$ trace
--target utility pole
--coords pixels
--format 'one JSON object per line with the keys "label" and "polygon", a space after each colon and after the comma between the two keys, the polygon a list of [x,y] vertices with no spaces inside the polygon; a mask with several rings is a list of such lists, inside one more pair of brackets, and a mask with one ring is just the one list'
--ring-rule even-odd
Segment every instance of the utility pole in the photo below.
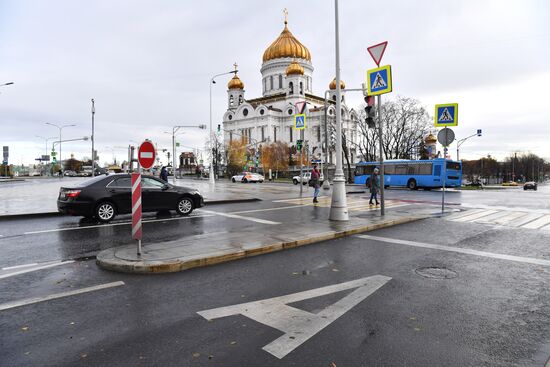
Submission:
{"label": "utility pole", "polygon": [[92,154],[91,158],[92,164],[92,177],[96,176],[95,175],[95,163],[94,165],[95,159],[94,140],[94,126],[95,106],[95,102],[93,98],[91,100],[92,105],[91,110],[92,120],[92,125],[91,144]]}

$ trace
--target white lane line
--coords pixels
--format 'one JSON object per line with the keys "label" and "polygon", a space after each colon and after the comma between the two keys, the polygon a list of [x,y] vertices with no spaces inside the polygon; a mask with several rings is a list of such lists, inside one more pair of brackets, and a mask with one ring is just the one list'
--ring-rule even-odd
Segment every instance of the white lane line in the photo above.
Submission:
{"label": "white lane line", "polygon": [[546,215],[526,224],[522,226],[522,228],[537,229],[546,225],[550,224],[550,215]]}
{"label": "white lane line", "polygon": [[405,240],[387,238],[369,235],[357,235],[355,237],[387,243],[397,244],[416,247],[426,248],[445,251],[460,253],[479,256],[498,259],[539,265],[550,266],[550,260],[548,260],[510,255],[489,252],[462,248],[442,245],[423,243]]}
{"label": "white lane line", "polygon": [[473,220],[488,216],[492,214],[497,213],[497,210],[485,210],[485,211],[462,217],[456,219],[452,219],[452,221],[461,222],[473,221]]}
{"label": "white lane line", "polygon": [[280,210],[298,208],[314,205],[312,203],[310,204],[306,204],[289,206],[272,208],[257,209],[251,210],[240,211],[230,212],[230,214],[241,214],[259,212],[269,211]]}
{"label": "white lane line", "polygon": [[[33,267],[28,267],[25,269],[5,274],[0,274],[0,279],[2,279],[22,274],[26,273],[40,270],[68,264],[74,263],[74,260],[70,260],[66,261],[57,261],[55,262],[42,265],[36,264],[39,266],[34,266],[30,265],[28,265]],[[9,268],[5,268],[2,270],[6,270]],[[12,269],[14,268],[13,266]]]}
{"label": "white lane line", "polygon": [[[24,235],[36,234],[56,232],[76,230],[81,230],[93,228],[102,228],[118,226],[127,225],[131,225],[131,221],[126,222],[105,224],[92,225],[79,227],[60,228],[44,230],[24,232]],[[207,217],[211,217],[214,215],[197,215],[193,216],[189,216],[166,218],[146,220],[141,223],[157,222],[162,221],[182,220],[187,219]]]}
{"label": "white lane line", "polygon": [[13,266],[7,267],[2,268],[2,270],[11,270],[19,268],[34,266],[38,265],[38,263],[28,263],[30,264],[25,264]]}
{"label": "white lane line", "polygon": [[36,303],[52,300],[65,297],[72,296],[89,292],[110,288],[125,285],[124,281],[118,281],[116,282],[108,283],[76,290],[59,293],[41,297],[37,297],[11,302],[0,304],[0,311],[23,306]]}
{"label": "white lane line", "polygon": [[246,220],[264,224],[268,224],[275,225],[281,224],[280,222],[276,222],[257,218],[249,217],[242,216],[234,214],[219,212],[212,211],[200,209],[201,211],[202,212],[226,217],[230,218]]}

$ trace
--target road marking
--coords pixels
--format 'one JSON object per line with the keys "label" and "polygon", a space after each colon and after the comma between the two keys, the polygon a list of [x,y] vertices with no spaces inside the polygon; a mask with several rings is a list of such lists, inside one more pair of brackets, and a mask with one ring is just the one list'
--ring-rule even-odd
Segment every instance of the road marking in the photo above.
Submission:
{"label": "road marking", "polygon": [[[286,333],[262,348],[262,349],[280,359],[284,357],[362,301],[391,280],[389,276],[377,275],[343,283],[328,286],[278,297],[197,312],[203,317],[208,320],[240,314]],[[353,288],[358,288],[351,293],[316,314],[311,313],[288,305],[295,302],[330,294]]]}
{"label": "road marking", "polygon": [[489,252],[455,247],[442,245],[423,243],[405,240],[387,238],[369,235],[355,235],[359,238],[377,241],[387,243],[397,244],[416,247],[426,248],[445,251],[454,252],[485,257],[512,261],[545,266],[550,266],[550,260],[548,260],[510,255]]}
{"label": "road marking", "polygon": [[522,226],[522,228],[524,228],[537,229],[547,225],[550,224],[550,215],[546,215],[542,217],[541,217]]}
{"label": "road marking", "polygon": [[461,218],[451,219],[452,220],[458,222],[464,222],[471,221],[499,212],[496,210],[484,210],[484,211],[464,216],[460,217]]}
{"label": "road marking", "polygon": [[289,206],[272,208],[257,209],[251,210],[240,211],[230,212],[230,214],[241,214],[258,212],[269,211],[280,210],[297,208],[301,208],[307,206],[312,206],[312,202],[311,204],[306,204]]}
{"label": "road marking", "polygon": [[217,215],[226,217],[230,218],[246,220],[264,224],[268,224],[275,225],[281,224],[280,222],[276,222],[257,218],[241,216],[236,214],[227,213],[221,212],[217,212],[208,210],[200,209],[201,212]]}
{"label": "road marking", "polygon": [[14,269],[26,267],[38,265],[38,263],[30,263],[28,264],[24,264],[15,266],[7,267],[2,268],[2,270],[12,270]]}
{"label": "road marking", "polygon": [[[42,264],[38,264],[32,265],[34,264],[23,265],[11,267],[13,269],[19,267],[28,267],[25,269],[5,274],[0,274],[0,279],[2,279],[22,274],[49,268],[55,267],[57,266],[70,264],[74,262],[74,260],[68,260],[66,261],[56,261],[52,263]],[[10,268],[2,268],[5,270],[9,270]]]}
{"label": "road marking", "polygon": [[[126,222],[92,225],[77,227],[60,228],[44,230],[24,232],[23,234],[26,235],[46,233],[66,231],[77,230],[81,230],[95,228],[103,228],[117,226],[127,225],[131,225],[131,221],[124,221]],[[156,222],[163,221],[180,220],[196,218],[208,217],[212,217],[214,215],[196,215],[192,216],[188,216],[165,218],[146,220],[144,220],[143,223]]]}
{"label": "road marking", "polygon": [[0,304],[0,311],[23,306],[36,303],[47,301],[70,296],[76,295],[99,290],[120,286],[125,285],[124,281],[118,281],[116,282],[108,283],[100,285],[69,291],[50,295],[41,297],[37,297],[11,302]]}
{"label": "road marking", "polygon": [[497,219],[493,222],[500,225],[505,225],[517,219],[526,215],[528,213],[522,212],[511,212],[507,213],[507,216]]}

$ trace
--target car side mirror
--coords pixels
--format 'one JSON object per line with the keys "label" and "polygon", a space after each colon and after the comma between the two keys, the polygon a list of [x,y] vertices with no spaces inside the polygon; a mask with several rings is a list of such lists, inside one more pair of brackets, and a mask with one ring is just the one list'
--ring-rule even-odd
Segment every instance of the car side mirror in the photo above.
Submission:
{"label": "car side mirror", "polygon": [[162,190],[164,191],[168,189],[169,189],[169,185],[166,184],[162,186]]}

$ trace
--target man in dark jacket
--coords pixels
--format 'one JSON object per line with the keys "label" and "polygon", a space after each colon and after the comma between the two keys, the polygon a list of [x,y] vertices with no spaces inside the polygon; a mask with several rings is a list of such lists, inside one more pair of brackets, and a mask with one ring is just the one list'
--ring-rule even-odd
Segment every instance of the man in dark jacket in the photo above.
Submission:
{"label": "man in dark jacket", "polygon": [[160,177],[163,181],[168,182],[168,174],[167,170],[165,166],[164,165],[161,169],[160,173]]}

